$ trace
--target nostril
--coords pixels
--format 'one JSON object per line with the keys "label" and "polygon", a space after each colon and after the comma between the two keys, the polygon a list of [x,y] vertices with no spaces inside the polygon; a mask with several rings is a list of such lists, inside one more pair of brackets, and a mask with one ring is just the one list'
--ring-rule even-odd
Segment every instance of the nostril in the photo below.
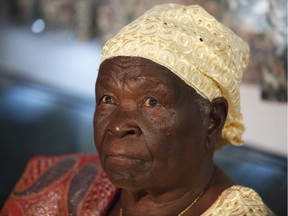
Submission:
{"label": "nostril", "polygon": [[125,129],[123,129],[121,134],[119,134],[121,138],[132,136],[136,136],[138,137],[141,133],[141,132],[140,128],[136,127],[134,128],[135,127],[128,129],[127,127],[125,131]]}
{"label": "nostril", "polygon": [[123,124],[125,125],[121,125],[115,126],[111,125],[108,127],[108,131],[119,138],[123,138],[127,136],[127,137],[132,136],[130,137],[134,136],[137,137],[141,135],[141,130],[138,126]]}
{"label": "nostril", "polygon": [[124,134],[127,135],[133,135],[137,133],[133,130],[129,130],[131,131],[128,131]]}
{"label": "nostril", "polygon": [[138,136],[140,134],[140,130],[139,133],[137,129],[133,130],[135,129],[130,129],[132,130],[123,131],[122,136],[121,134],[121,138],[128,136]]}

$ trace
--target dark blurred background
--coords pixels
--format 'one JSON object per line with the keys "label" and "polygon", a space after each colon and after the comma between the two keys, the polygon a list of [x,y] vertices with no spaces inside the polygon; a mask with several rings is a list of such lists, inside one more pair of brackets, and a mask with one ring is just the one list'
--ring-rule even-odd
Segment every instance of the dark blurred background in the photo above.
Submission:
{"label": "dark blurred background", "polygon": [[[153,1],[117,0],[111,1],[95,0],[0,0],[0,209],[19,178],[29,159],[34,155],[48,155],[81,152],[96,152],[93,141],[93,131],[92,120],[95,106],[94,95],[94,85],[100,60],[100,53],[103,43],[122,27],[156,3],[161,3],[169,1]],[[256,148],[248,142],[246,147],[241,148],[229,147],[220,152],[216,153],[215,161],[238,183],[255,189],[262,197],[269,207],[279,215],[287,215],[287,159],[286,152],[281,154],[266,149]],[[193,1],[176,0],[171,2],[190,4],[196,3],[203,6],[216,17],[230,20],[231,17],[222,15],[231,7],[227,0]]]}

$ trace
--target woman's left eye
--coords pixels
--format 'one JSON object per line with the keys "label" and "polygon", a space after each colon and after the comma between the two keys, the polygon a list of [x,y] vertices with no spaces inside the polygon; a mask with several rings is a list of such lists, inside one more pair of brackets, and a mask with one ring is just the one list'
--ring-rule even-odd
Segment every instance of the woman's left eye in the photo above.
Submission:
{"label": "woman's left eye", "polygon": [[146,99],[143,105],[146,107],[155,107],[159,105],[159,103],[157,99],[150,97],[152,98],[148,98],[147,101]]}

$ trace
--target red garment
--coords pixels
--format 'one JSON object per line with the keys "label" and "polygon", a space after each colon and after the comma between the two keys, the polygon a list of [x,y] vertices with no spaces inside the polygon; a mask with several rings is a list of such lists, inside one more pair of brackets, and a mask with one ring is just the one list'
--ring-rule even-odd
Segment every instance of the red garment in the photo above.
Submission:
{"label": "red garment", "polygon": [[107,177],[101,166],[98,155],[94,154],[70,154],[72,155],[51,156],[47,157],[43,156],[35,157],[30,160],[20,180],[16,185],[0,214],[2,216],[10,215],[41,216],[57,215],[62,216],[67,215],[98,216],[106,214],[118,191],[112,184]]}

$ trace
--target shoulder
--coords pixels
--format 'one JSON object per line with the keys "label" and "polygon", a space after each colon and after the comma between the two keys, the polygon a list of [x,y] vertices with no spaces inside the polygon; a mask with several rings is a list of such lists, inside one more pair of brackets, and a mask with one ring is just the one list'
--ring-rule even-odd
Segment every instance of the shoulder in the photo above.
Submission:
{"label": "shoulder", "polygon": [[253,189],[237,185],[233,185],[222,192],[222,193],[214,203],[202,216],[210,216],[233,215],[244,215],[251,216],[255,215],[272,216],[274,215],[272,211],[264,204],[260,196]]}
{"label": "shoulder", "polygon": [[82,153],[84,154],[73,154],[53,156],[40,156],[34,157],[29,161],[22,176],[11,193],[2,210],[1,215],[33,215],[38,213],[44,215],[58,215],[60,212],[68,215],[85,214],[89,215],[89,211],[93,210],[95,215],[98,211],[105,211],[116,193],[116,188],[111,184],[103,170],[97,154]]}

